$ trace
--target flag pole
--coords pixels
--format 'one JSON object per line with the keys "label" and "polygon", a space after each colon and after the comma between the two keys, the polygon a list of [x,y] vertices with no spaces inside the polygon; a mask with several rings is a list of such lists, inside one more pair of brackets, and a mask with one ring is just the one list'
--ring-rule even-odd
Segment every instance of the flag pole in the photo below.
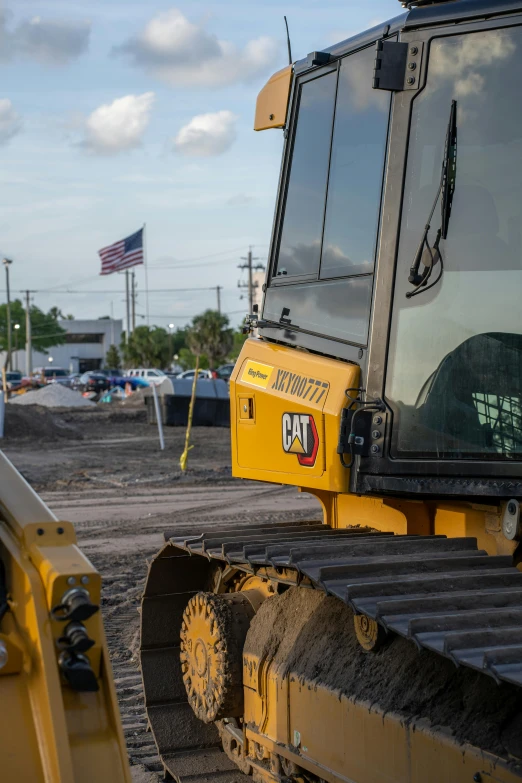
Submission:
{"label": "flag pole", "polygon": [[126,294],[126,318],[127,324],[126,322],[127,327],[126,332],[126,343],[129,343],[130,334],[131,330],[130,315],[130,310],[129,287],[129,273],[128,268],[125,272]]}
{"label": "flag pole", "polygon": [[144,260],[145,282],[145,291],[146,317],[147,325],[150,326],[149,311],[149,299],[148,276],[147,260],[146,245],[146,222],[143,225],[143,256]]}

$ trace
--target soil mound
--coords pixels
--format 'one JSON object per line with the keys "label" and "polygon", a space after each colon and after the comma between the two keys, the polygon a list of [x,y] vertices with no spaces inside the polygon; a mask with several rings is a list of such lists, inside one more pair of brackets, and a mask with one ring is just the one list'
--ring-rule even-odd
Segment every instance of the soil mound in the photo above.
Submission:
{"label": "soil mound", "polygon": [[47,408],[88,407],[92,407],[96,404],[84,397],[78,392],[70,389],[57,383],[53,383],[45,386],[38,390],[29,392],[12,398],[9,402],[10,405],[39,405]]}
{"label": "soil mound", "polygon": [[39,439],[54,440],[62,438],[77,439],[82,439],[83,435],[79,429],[62,418],[43,407],[33,405],[26,407],[7,405],[5,413],[4,438],[8,440],[33,439]]}

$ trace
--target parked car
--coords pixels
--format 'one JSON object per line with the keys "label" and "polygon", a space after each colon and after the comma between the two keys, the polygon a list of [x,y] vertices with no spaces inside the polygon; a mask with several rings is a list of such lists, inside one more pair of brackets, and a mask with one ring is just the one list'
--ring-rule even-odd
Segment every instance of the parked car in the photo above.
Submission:
{"label": "parked car", "polygon": [[235,365],[234,363],[227,363],[217,368],[216,373],[218,378],[229,381],[232,373],[234,369]]}
{"label": "parked car", "polygon": [[124,377],[136,378],[140,378],[146,381],[150,384],[159,385],[167,377],[164,371],[153,368],[133,368],[126,371]]}
{"label": "parked car", "polygon": [[69,372],[63,368],[52,366],[47,367],[37,368],[33,371],[33,375],[37,380],[43,378],[45,384],[54,383],[59,383],[68,386],[70,385],[69,376]]}
{"label": "parked car", "polygon": [[112,386],[107,376],[99,372],[92,372],[92,371],[83,374],[78,381],[77,388],[83,392],[93,392],[97,394],[107,390]]}
{"label": "parked car", "polygon": [[[20,371],[7,371],[5,375],[6,375],[6,383],[7,389],[11,391],[15,391],[21,388],[23,375]],[[0,382],[0,386],[2,386],[1,380]]]}
{"label": "parked car", "polygon": [[[191,369],[183,372],[177,375],[177,378],[183,379],[187,379],[192,380],[195,375],[195,369]],[[198,372],[198,379],[211,379],[213,376],[211,371],[206,369],[199,369]]]}

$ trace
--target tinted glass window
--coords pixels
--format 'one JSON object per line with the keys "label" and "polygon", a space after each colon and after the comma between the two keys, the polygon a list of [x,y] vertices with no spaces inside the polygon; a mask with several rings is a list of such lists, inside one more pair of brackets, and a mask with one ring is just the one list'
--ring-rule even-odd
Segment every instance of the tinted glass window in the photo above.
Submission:
{"label": "tinted glass window", "polygon": [[[519,458],[522,453],[522,318],[519,307],[522,282],[522,107],[518,67],[522,53],[522,33],[519,27],[435,40],[431,45],[427,89],[414,101],[392,325],[386,394],[394,409],[394,453],[452,458],[461,454],[476,458]],[[444,146],[452,99],[457,101],[457,162],[454,200],[447,240],[440,243],[445,268],[440,281],[430,291],[407,300],[408,273],[440,182]],[[436,209],[429,237],[432,245],[441,223],[440,209]],[[437,263],[433,280],[441,270]]]}
{"label": "tinted glass window", "polygon": [[294,144],[277,268],[275,274],[279,276],[291,276],[307,274],[317,275],[319,268],[326,188],[337,75],[336,70],[321,77],[305,83],[300,88],[299,112]]}
{"label": "tinted glass window", "polygon": [[373,271],[377,227],[380,205],[390,100],[390,93],[373,89],[370,74],[374,65],[375,51],[371,48],[344,59],[340,68],[328,189],[326,218],[320,274],[323,279]]}
{"label": "tinted glass window", "polygon": [[363,345],[367,344],[368,322],[373,279],[370,275],[337,280],[333,282],[300,284],[289,286],[275,286],[268,289],[265,298],[264,316],[273,321],[279,321],[283,308],[288,308],[292,326],[332,338]]}

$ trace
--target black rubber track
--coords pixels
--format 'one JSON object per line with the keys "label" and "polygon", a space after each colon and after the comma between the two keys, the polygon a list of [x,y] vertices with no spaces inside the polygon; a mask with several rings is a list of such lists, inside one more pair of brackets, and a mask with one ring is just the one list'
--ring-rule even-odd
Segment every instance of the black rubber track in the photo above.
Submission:
{"label": "black rubber track", "polygon": [[306,577],[317,587],[345,602],[357,614],[364,614],[374,619],[387,630],[413,640],[416,644],[451,659],[457,664],[477,669],[494,678],[522,686],[522,574],[514,567],[510,556],[491,556],[479,549],[475,538],[448,538],[441,536],[403,536],[373,533],[364,529],[334,530],[327,526],[305,524],[278,528],[254,525],[237,528],[226,528],[192,537],[169,536],[170,543],[181,550],[225,562],[253,572],[263,566],[296,570],[300,578]]}
{"label": "black rubber track", "polygon": [[459,666],[471,667],[500,681],[522,686],[522,574],[514,567],[510,556],[490,556],[478,549],[476,539],[435,536],[399,536],[363,528],[336,530],[317,522],[292,522],[224,527],[195,535],[193,528],[165,534],[166,545],[150,565],[142,606],[141,639],[141,663],[148,718],[165,770],[182,783],[241,783],[245,776],[222,751],[218,728],[198,721],[188,702],[181,674],[179,642],[182,614],[190,598],[199,591],[214,591],[216,573],[229,565],[250,574],[269,567],[272,577],[286,584],[304,583],[342,600],[357,614],[366,614],[390,631],[410,639],[418,645],[454,661]]}

